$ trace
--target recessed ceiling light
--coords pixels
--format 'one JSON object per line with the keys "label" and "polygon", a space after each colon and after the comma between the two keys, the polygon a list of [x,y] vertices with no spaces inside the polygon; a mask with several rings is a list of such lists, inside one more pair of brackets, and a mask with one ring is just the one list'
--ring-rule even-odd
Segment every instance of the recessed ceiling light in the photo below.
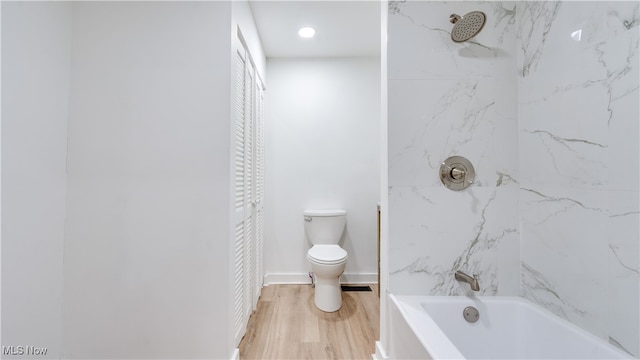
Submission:
{"label": "recessed ceiling light", "polygon": [[300,36],[304,38],[311,38],[315,36],[316,31],[314,28],[306,26],[299,29],[298,33],[299,35]]}

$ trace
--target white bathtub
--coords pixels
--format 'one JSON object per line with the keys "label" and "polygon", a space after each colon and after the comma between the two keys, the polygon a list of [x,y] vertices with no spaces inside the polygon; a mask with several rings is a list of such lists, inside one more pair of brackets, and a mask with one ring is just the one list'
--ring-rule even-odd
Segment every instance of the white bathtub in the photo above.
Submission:
{"label": "white bathtub", "polygon": [[[604,359],[634,359],[630,355],[589,333],[522,298],[512,297],[445,297],[399,296],[389,295],[390,324],[388,357],[395,359]],[[462,317],[463,309],[468,306],[473,306],[480,312],[480,319],[475,323],[469,323]]]}

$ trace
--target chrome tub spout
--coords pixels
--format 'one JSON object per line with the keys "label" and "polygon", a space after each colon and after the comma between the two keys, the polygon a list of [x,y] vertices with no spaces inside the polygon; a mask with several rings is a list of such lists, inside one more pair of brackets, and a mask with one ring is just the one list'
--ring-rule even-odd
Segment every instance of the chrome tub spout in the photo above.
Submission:
{"label": "chrome tub spout", "polygon": [[468,283],[473,291],[479,291],[480,289],[478,279],[476,274],[474,274],[472,278],[472,276],[468,275],[461,271],[456,271],[455,274],[455,279],[459,281]]}

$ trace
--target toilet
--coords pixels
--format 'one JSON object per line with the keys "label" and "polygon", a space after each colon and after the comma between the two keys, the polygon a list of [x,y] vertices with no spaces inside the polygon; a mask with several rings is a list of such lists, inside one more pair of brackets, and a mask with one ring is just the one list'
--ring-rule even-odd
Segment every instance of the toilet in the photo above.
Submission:
{"label": "toilet", "polygon": [[312,245],[307,253],[307,257],[315,280],[315,286],[314,303],[317,308],[326,312],[333,312],[339,310],[342,304],[342,297],[339,279],[345,268],[348,256],[347,252],[338,245],[346,224],[346,210],[341,210],[304,210],[305,231]]}

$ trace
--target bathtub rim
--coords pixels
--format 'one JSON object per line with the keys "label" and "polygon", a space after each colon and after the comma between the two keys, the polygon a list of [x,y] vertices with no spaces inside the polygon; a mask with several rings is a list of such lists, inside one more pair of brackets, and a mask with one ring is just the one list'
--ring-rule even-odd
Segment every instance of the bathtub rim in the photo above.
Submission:
{"label": "bathtub rim", "polygon": [[[387,294],[404,319],[407,324],[430,355],[435,359],[466,359],[441,328],[432,318],[428,312],[423,306],[423,302],[436,302],[440,301],[455,302],[462,304],[470,302],[474,303],[478,301],[499,302],[506,301],[517,302],[546,317],[552,322],[559,323],[578,333],[578,335],[603,345],[613,352],[618,354],[620,359],[637,359],[632,355],[590,332],[525,298],[517,296],[470,296],[466,295],[454,296],[405,295]],[[408,320],[413,316],[422,316],[424,321],[419,324]],[[438,344],[436,349],[425,341],[429,337],[429,342]],[[438,330],[439,334],[433,332],[434,327]],[[415,332],[420,330],[424,333]]]}
{"label": "bathtub rim", "polygon": [[[403,317],[406,323],[416,336],[420,343],[432,358],[437,359],[465,359],[464,355],[462,354],[445,333],[421,306],[417,299],[424,299],[428,297],[424,296],[399,295],[400,299],[413,298],[411,302],[403,302],[394,294],[388,292],[388,296],[393,304]],[[417,316],[425,317],[419,323],[414,321],[407,321],[407,319],[415,318]],[[434,343],[438,344],[434,350]],[[429,343],[425,340],[429,337]],[[437,331],[432,330],[437,329]]]}

